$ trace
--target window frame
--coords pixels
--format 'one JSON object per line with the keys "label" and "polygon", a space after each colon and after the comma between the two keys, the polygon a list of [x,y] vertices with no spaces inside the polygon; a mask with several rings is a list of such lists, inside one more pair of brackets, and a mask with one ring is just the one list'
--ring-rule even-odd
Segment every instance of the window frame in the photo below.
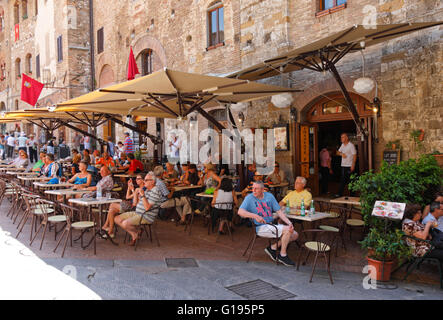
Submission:
{"label": "window frame", "polygon": [[324,7],[324,1],[326,0],[318,0],[319,10],[316,14],[315,13],[316,17],[321,17],[344,9],[347,8],[348,0],[346,0],[346,2],[339,5],[337,5],[337,1],[339,0],[333,0],[335,5],[330,8],[326,9]]}
{"label": "window frame", "polygon": [[40,78],[41,77],[40,66],[40,55],[38,55],[40,54],[36,55],[36,78]]}
{"label": "window frame", "polygon": [[104,52],[104,27],[101,27],[101,28],[97,30],[97,54]]}
{"label": "window frame", "polygon": [[17,3],[15,4],[14,5],[14,25],[16,25],[20,23],[20,11],[19,4]]}
{"label": "window frame", "polygon": [[141,55],[141,62],[142,76],[148,75],[152,73],[153,73],[154,68],[153,65],[153,50],[149,48],[144,50],[143,51]]}
{"label": "window frame", "polygon": [[15,69],[16,69],[15,71],[16,79],[20,79],[21,77],[21,59],[19,58],[18,57],[15,61]]}
{"label": "window frame", "polygon": [[[213,5],[207,9],[207,35],[208,39],[207,44],[207,50],[213,49],[225,45],[224,39],[224,35],[222,41],[220,41],[220,23],[219,16],[220,18],[219,11],[222,7],[223,9],[223,34],[225,30],[224,27],[224,8],[225,8],[222,2],[218,2]],[[217,11],[217,29],[215,43],[212,43],[212,12],[215,12],[213,11]]]}
{"label": "window frame", "polygon": [[62,41],[63,41],[62,35],[61,35],[57,37],[57,62],[59,63],[63,61],[63,45]]}

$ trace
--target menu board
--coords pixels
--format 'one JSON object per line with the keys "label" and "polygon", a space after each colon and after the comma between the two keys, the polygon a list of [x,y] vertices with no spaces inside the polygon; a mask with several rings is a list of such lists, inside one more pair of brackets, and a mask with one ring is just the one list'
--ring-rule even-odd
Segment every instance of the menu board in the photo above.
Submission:
{"label": "menu board", "polygon": [[384,150],[383,153],[383,161],[385,161],[389,164],[391,165],[394,164],[399,164],[400,160],[400,150]]}
{"label": "menu board", "polygon": [[376,202],[373,209],[372,215],[375,216],[387,218],[397,220],[402,220],[403,218],[405,208],[406,204],[405,203],[401,203],[382,201],[376,201]]}

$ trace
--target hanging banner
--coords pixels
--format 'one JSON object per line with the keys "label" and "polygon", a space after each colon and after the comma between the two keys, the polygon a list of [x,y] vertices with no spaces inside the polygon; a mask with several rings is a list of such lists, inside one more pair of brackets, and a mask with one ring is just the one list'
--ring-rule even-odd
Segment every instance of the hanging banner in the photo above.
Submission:
{"label": "hanging banner", "polygon": [[16,24],[15,27],[15,41],[18,41],[19,39],[19,24]]}

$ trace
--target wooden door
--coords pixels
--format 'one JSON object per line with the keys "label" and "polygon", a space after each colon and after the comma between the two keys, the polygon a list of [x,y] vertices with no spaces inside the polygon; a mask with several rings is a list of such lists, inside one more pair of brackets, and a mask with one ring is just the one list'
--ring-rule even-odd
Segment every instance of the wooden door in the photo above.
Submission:
{"label": "wooden door", "polygon": [[318,163],[319,161],[318,138],[318,124],[302,124],[296,123],[296,143],[295,168],[295,176],[304,176],[307,180],[307,187],[311,189],[311,193],[314,195],[319,195],[319,167]]}

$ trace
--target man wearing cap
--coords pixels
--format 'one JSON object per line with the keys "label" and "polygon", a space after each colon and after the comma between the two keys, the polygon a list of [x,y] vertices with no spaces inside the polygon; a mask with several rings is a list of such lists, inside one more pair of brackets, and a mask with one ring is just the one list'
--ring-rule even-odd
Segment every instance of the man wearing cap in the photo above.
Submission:
{"label": "man wearing cap", "polygon": [[130,137],[129,131],[125,133],[124,147],[124,151],[127,155],[129,154],[133,154],[135,150],[134,149],[133,141]]}

